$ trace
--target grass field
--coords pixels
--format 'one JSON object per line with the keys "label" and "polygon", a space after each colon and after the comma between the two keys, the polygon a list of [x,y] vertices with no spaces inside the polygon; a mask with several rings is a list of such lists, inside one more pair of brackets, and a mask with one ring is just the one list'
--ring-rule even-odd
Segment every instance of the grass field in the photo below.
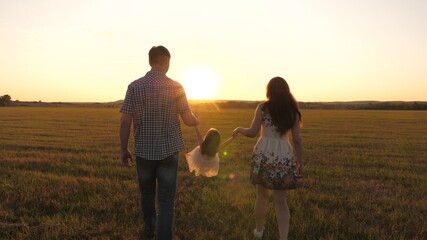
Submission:
{"label": "grass field", "polygon": [[[139,239],[142,228],[135,168],[122,167],[119,160],[118,124],[120,115],[117,108],[0,108],[0,239]],[[304,110],[303,115],[304,125],[302,132],[306,173],[300,189],[289,192],[288,201],[291,212],[290,239],[427,239],[427,111]],[[257,139],[238,137],[222,153],[220,174],[213,178],[196,177],[189,173],[182,152],[179,168],[176,204],[175,239],[253,239],[250,233],[255,224],[252,211],[255,198],[255,188],[248,182],[248,175],[251,150]],[[226,140],[236,126],[249,126],[254,110],[240,109],[213,109],[194,109],[203,121],[201,127],[204,132],[211,127],[219,128]],[[264,239],[278,239],[278,232],[271,200]],[[192,128],[182,126],[188,152],[196,145],[196,137]]]}

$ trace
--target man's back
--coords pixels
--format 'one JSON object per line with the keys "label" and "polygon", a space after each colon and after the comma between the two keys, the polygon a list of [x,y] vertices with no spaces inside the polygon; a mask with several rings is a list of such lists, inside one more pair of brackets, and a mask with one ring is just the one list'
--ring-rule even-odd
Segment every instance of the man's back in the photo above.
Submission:
{"label": "man's back", "polygon": [[124,102],[121,108],[122,115],[120,121],[120,159],[124,165],[131,166],[132,155],[128,149],[128,145],[132,122],[135,130],[135,153],[141,204],[144,221],[144,238],[151,239],[156,234],[156,239],[171,240],[173,236],[174,204],[176,189],[176,183],[179,155],[179,151],[185,149],[180,126],[179,115],[186,126],[197,126],[199,123],[198,118],[190,111],[184,90],[180,84],[166,77],[170,62],[171,55],[164,46],[153,46],[149,52],[149,61],[151,69],[145,76],[131,83],[128,87]]}
{"label": "man's back", "polygon": [[177,82],[167,77],[164,73],[157,71],[149,71],[145,76],[133,82],[129,85],[124,102],[120,112],[132,114],[135,128],[135,155],[150,160],[160,160],[185,148],[180,127],[178,115],[190,110],[183,87]]}

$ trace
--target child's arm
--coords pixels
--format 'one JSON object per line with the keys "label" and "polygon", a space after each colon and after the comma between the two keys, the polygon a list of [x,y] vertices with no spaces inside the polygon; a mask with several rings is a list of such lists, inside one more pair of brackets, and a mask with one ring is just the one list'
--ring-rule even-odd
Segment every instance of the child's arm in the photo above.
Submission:
{"label": "child's arm", "polygon": [[203,142],[203,138],[199,128],[198,126],[199,125],[195,126],[195,130],[196,132],[199,145],[201,145]]}
{"label": "child's arm", "polygon": [[225,142],[221,143],[219,147],[219,151],[220,151],[226,147],[234,138],[235,137],[232,137],[228,138]]}

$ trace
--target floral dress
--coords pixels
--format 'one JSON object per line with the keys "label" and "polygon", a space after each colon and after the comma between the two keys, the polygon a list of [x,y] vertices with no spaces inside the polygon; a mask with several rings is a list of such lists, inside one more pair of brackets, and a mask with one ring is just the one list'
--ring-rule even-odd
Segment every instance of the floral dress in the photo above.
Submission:
{"label": "floral dress", "polygon": [[273,124],[272,119],[267,108],[262,108],[262,123],[260,136],[253,150],[250,178],[252,184],[259,184],[266,188],[278,190],[285,189],[296,189],[296,176],[297,168],[292,146],[289,139],[289,130],[285,135],[281,136]]}

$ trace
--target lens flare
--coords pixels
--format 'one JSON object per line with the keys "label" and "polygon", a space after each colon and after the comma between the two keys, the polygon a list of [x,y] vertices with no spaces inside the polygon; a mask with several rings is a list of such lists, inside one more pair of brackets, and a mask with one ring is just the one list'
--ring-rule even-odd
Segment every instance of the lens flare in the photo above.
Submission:
{"label": "lens flare", "polygon": [[227,150],[226,152],[225,150],[223,153],[224,156],[227,156],[228,154]]}
{"label": "lens flare", "polygon": [[228,177],[229,177],[229,179],[233,180],[236,176],[234,173],[230,173]]}

